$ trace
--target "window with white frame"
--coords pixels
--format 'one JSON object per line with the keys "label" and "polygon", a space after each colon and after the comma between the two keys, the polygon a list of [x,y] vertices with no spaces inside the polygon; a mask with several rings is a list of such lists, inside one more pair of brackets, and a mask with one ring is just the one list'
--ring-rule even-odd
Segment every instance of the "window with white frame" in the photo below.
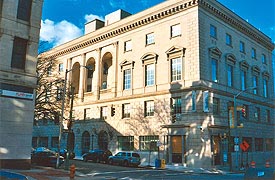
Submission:
{"label": "window with white frame", "polygon": [[127,40],[124,44],[124,50],[125,52],[133,50],[132,49],[132,42],[130,39],[128,42]]}
{"label": "window with white frame", "polygon": [[230,87],[234,86],[233,85],[233,76],[234,78],[233,73],[233,66],[228,64],[227,67],[227,85]]}
{"label": "window with white frame", "polygon": [[155,83],[155,64],[149,64],[145,66],[145,73],[146,79],[145,83],[147,83],[144,85],[149,86],[154,85]]}
{"label": "window with white frame", "polygon": [[241,46],[239,46],[240,50],[240,52],[245,53],[245,43],[242,41],[241,40],[239,45]]}
{"label": "window with white frame", "polygon": [[157,143],[159,140],[159,136],[154,135],[150,135],[148,136],[140,136],[139,139],[140,150],[143,151],[156,151],[158,150]]}
{"label": "window with white frame", "polygon": [[63,72],[64,70],[64,65],[65,64],[61,63],[59,65],[59,72]]}
{"label": "window with white frame", "polygon": [[148,116],[154,116],[154,101],[145,101],[145,114],[146,118]]}
{"label": "window with white frame", "polygon": [[182,35],[181,34],[181,28],[180,24],[176,24],[176,25],[171,26],[171,37],[174,37]]}
{"label": "window with white frame", "polygon": [[212,58],[211,62],[212,68],[212,81],[216,82],[217,84],[218,80],[218,61],[216,59]]}
{"label": "window with white frame", "polygon": [[226,45],[231,46],[232,46],[232,36],[230,34],[226,33]]}
{"label": "window with white frame", "polygon": [[155,42],[154,33],[149,33],[151,34],[147,34],[146,37],[146,45],[154,44]]}
{"label": "window with white frame", "polygon": [[210,36],[214,38],[217,38],[217,29],[214,25],[210,25]]}
{"label": "window with white frame", "polygon": [[241,90],[245,90],[246,88],[247,79],[246,75],[246,71],[242,69],[241,72]]}
{"label": "window with white frame", "polygon": [[131,69],[128,69],[124,70],[124,90],[130,89],[131,87]]}
{"label": "window with white frame", "polygon": [[264,97],[268,97],[268,80],[267,79],[263,79],[263,95]]}
{"label": "window with white frame", "polygon": [[130,103],[125,103],[127,104],[123,104],[122,111],[123,109],[123,118],[130,118],[130,114],[131,108]]}
{"label": "window with white frame", "polygon": [[101,107],[101,118],[103,119],[107,119],[108,113],[108,107],[104,106],[105,107]]}
{"label": "window with white frame", "polygon": [[134,150],[134,136],[117,136],[118,146],[118,150],[123,151],[130,151]]}
{"label": "window with white frame", "polygon": [[253,89],[253,93],[255,94],[258,94],[258,76],[254,75],[253,74],[252,79],[253,87],[256,87]]}
{"label": "window with white frame", "polygon": [[174,114],[181,114],[182,110],[182,101],[181,97],[173,97],[172,99],[171,97],[172,112]]}
{"label": "window with white frame", "polygon": [[173,81],[177,81],[181,80],[182,76],[182,63],[181,58],[175,58],[171,60],[171,79],[173,83]]}
{"label": "window with white frame", "polygon": [[251,57],[252,59],[256,59],[256,50],[257,49],[253,48],[251,50]]}

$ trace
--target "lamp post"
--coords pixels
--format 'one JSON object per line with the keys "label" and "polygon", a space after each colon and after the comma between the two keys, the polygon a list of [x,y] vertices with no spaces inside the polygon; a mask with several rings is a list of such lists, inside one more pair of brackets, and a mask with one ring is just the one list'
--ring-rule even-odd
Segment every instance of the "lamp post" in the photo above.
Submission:
{"label": "lamp post", "polygon": [[[76,68],[73,68],[69,70],[67,68],[65,72],[65,77],[63,91],[62,101],[61,112],[61,117],[59,121],[59,129],[58,146],[58,155],[56,164],[56,168],[58,168],[60,163],[60,155],[61,143],[61,139],[63,127],[64,112],[65,106],[66,93],[67,79],[67,74],[75,69]],[[91,69],[91,67],[81,65],[79,66],[78,67],[78,68],[83,67],[87,69]]]}
{"label": "lamp post", "polygon": [[[234,96],[233,106],[234,110],[233,109],[234,114],[233,112],[234,122],[234,129],[236,128],[237,128],[238,125],[237,120],[237,105],[236,100],[239,95],[248,90],[254,89],[258,87],[250,87],[248,88],[247,88],[241,91],[235,95]],[[238,140],[239,142],[239,139],[237,135],[237,129],[236,129],[235,133],[234,144],[235,142],[236,146],[240,147],[237,145],[239,144]],[[238,153],[239,149],[236,149],[236,170],[238,170],[239,163],[237,162],[239,161],[238,158]]]}

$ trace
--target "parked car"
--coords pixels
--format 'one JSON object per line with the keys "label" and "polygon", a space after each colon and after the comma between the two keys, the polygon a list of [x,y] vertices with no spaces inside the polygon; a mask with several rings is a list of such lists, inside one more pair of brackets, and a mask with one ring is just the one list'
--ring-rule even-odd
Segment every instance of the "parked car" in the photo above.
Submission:
{"label": "parked car", "polygon": [[113,156],[112,155],[111,151],[107,150],[102,150],[96,149],[98,150],[90,150],[89,152],[82,155],[83,161],[87,162],[88,161],[92,161],[97,163],[102,162],[107,163],[108,161],[109,156]]}
{"label": "parked car", "polygon": [[138,153],[132,152],[119,152],[113,156],[110,156],[108,161],[110,165],[111,164],[117,164],[127,166],[133,166],[137,167],[141,163],[140,156]]}
{"label": "parked car", "polygon": [[[57,153],[54,152],[49,150],[44,150],[46,151],[37,151],[33,152],[32,156],[31,157],[31,163],[44,166],[50,166],[55,167],[57,163],[57,159],[58,157]],[[64,163],[64,157],[60,156],[59,166]]]}
{"label": "parked car", "polygon": [[[66,150],[68,149],[60,149],[60,155],[64,157],[66,159],[68,151]],[[75,157],[75,153],[73,152],[69,152],[69,159],[74,159]],[[52,148],[51,150],[57,153],[58,153],[58,148]]]}

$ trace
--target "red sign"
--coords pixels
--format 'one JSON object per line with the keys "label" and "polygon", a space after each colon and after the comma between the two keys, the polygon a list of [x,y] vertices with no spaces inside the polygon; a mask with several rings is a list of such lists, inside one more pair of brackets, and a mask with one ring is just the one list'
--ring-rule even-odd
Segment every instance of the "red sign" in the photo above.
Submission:
{"label": "red sign", "polygon": [[244,140],[240,145],[240,147],[243,151],[247,151],[249,147],[249,144]]}

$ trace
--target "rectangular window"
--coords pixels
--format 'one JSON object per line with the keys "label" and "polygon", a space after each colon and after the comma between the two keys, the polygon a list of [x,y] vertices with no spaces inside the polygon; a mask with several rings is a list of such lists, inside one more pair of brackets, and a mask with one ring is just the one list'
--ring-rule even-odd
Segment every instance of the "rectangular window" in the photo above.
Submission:
{"label": "rectangular window", "polygon": [[181,34],[181,28],[180,24],[175,25],[171,26],[171,37],[174,37],[182,35]]}
{"label": "rectangular window", "polygon": [[30,21],[31,10],[32,0],[19,0],[18,5],[17,14],[17,18],[28,22]]}
{"label": "rectangular window", "polygon": [[232,46],[232,36],[230,34],[226,34],[226,45]]}
{"label": "rectangular window", "polygon": [[145,114],[146,118],[148,116],[154,116],[154,101],[146,101],[145,104]]}
{"label": "rectangular window", "polygon": [[128,69],[124,70],[124,90],[130,89],[131,87],[131,69]]}
{"label": "rectangular window", "polygon": [[241,71],[241,90],[243,90],[243,92],[246,88],[246,71],[242,70]]}
{"label": "rectangular window", "polygon": [[268,97],[268,82],[265,78],[263,81],[263,95],[264,97]]}
{"label": "rectangular window", "polygon": [[57,87],[57,91],[56,100],[59,101],[61,100],[63,96],[62,97],[63,93],[63,89],[59,87]]}
{"label": "rectangular window", "polygon": [[267,109],[266,112],[266,117],[265,115],[266,119],[265,117],[267,123],[270,123],[271,121],[270,114],[270,110]]}
{"label": "rectangular window", "polygon": [[262,59],[262,63],[265,64],[267,64],[266,58],[265,54],[262,54],[261,59]]}
{"label": "rectangular window", "polygon": [[255,75],[253,75],[252,79],[253,83],[253,87],[257,87],[253,89],[253,93],[256,94],[258,94],[258,77]]}
{"label": "rectangular window", "polygon": [[106,107],[101,107],[101,118],[105,120],[106,118],[107,120],[108,112],[108,108]]}
{"label": "rectangular window", "polygon": [[[38,138],[36,137],[32,137],[32,147],[34,148],[38,147]],[[1,4],[1,0],[0,2]]]}
{"label": "rectangular window", "polygon": [[85,108],[84,111],[83,116],[84,114],[83,119],[86,120],[87,120],[87,114],[90,109],[91,108]]}
{"label": "rectangular window", "polygon": [[192,111],[196,111],[196,92],[194,89],[192,92]]}
{"label": "rectangular window", "polygon": [[217,98],[213,97],[213,114],[218,115],[220,112],[220,100]]}
{"label": "rectangular window", "polygon": [[41,137],[37,140],[40,141],[38,143],[38,147],[48,147],[48,137]]}
{"label": "rectangular window", "polygon": [[256,59],[256,50],[257,49],[253,48],[251,50],[251,57],[252,59]]}
{"label": "rectangular window", "polygon": [[175,114],[181,114],[182,110],[182,101],[181,97],[176,97],[171,99],[172,101],[172,113]]}
{"label": "rectangular window", "polygon": [[245,43],[241,41],[240,42],[240,52],[245,53]]}
{"label": "rectangular window", "polygon": [[27,45],[28,41],[26,39],[18,38],[20,37],[15,37],[14,39],[13,46],[12,57],[11,66],[12,68],[16,68],[24,70],[25,69],[26,55],[27,49]]}
{"label": "rectangular window", "polygon": [[52,75],[52,67],[51,66],[47,68],[47,75]]}
{"label": "rectangular window", "polygon": [[217,29],[214,25],[210,25],[210,36],[214,38],[217,38]]}
{"label": "rectangular window", "polygon": [[63,72],[64,70],[64,64],[62,63],[60,64],[59,65],[59,72]]}
{"label": "rectangular window", "polygon": [[124,45],[124,50],[125,52],[133,50],[132,49],[132,41],[130,40],[128,41],[126,41]]}
{"label": "rectangular window", "polygon": [[130,118],[130,114],[131,108],[130,104],[126,103],[128,104],[123,104],[123,118]]}
{"label": "rectangular window", "polygon": [[233,85],[233,66],[229,65],[227,65],[227,85],[230,87],[234,86]]}
{"label": "rectangular window", "polygon": [[117,137],[118,145],[118,150],[123,151],[130,151],[134,150],[134,136],[119,136]]}
{"label": "rectangular window", "polygon": [[272,138],[268,138],[265,140],[266,146],[266,151],[273,151],[274,153],[274,142]]}
{"label": "rectangular window", "polygon": [[148,64],[150,65],[146,65],[145,69],[146,73],[145,71],[146,75],[146,86],[154,85],[155,83],[155,65],[153,64]]}
{"label": "rectangular window", "polygon": [[158,150],[157,143],[159,140],[159,136],[140,136],[139,139],[140,150],[143,151],[156,151]]}
{"label": "rectangular window", "polygon": [[257,152],[261,151],[262,153],[263,149],[263,144],[264,146],[263,142],[263,138],[255,138],[255,150],[256,152],[259,151]]}
{"label": "rectangular window", "polygon": [[171,62],[171,77],[172,81],[176,81],[181,80],[182,76],[182,65],[181,58],[174,58],[176,59],[172,59]]}
{"label": "rectangular window", "polygon": [[52,137],[51,140],[51,147],[54,148],[58,148],[59,141],[58,137]]}
{"label": "rectangular window", "polygon": [[154,37],[154,33],[149,33],[151,34],[147,34],[146,37],[146,45],[154,44],[155,42]]}
{"label": "rectangular window", "polygon": [[217,84],[218,80],[218,63],[216,59],[212,59],[211,63],[212,65],[212,81],[216,82]]}

